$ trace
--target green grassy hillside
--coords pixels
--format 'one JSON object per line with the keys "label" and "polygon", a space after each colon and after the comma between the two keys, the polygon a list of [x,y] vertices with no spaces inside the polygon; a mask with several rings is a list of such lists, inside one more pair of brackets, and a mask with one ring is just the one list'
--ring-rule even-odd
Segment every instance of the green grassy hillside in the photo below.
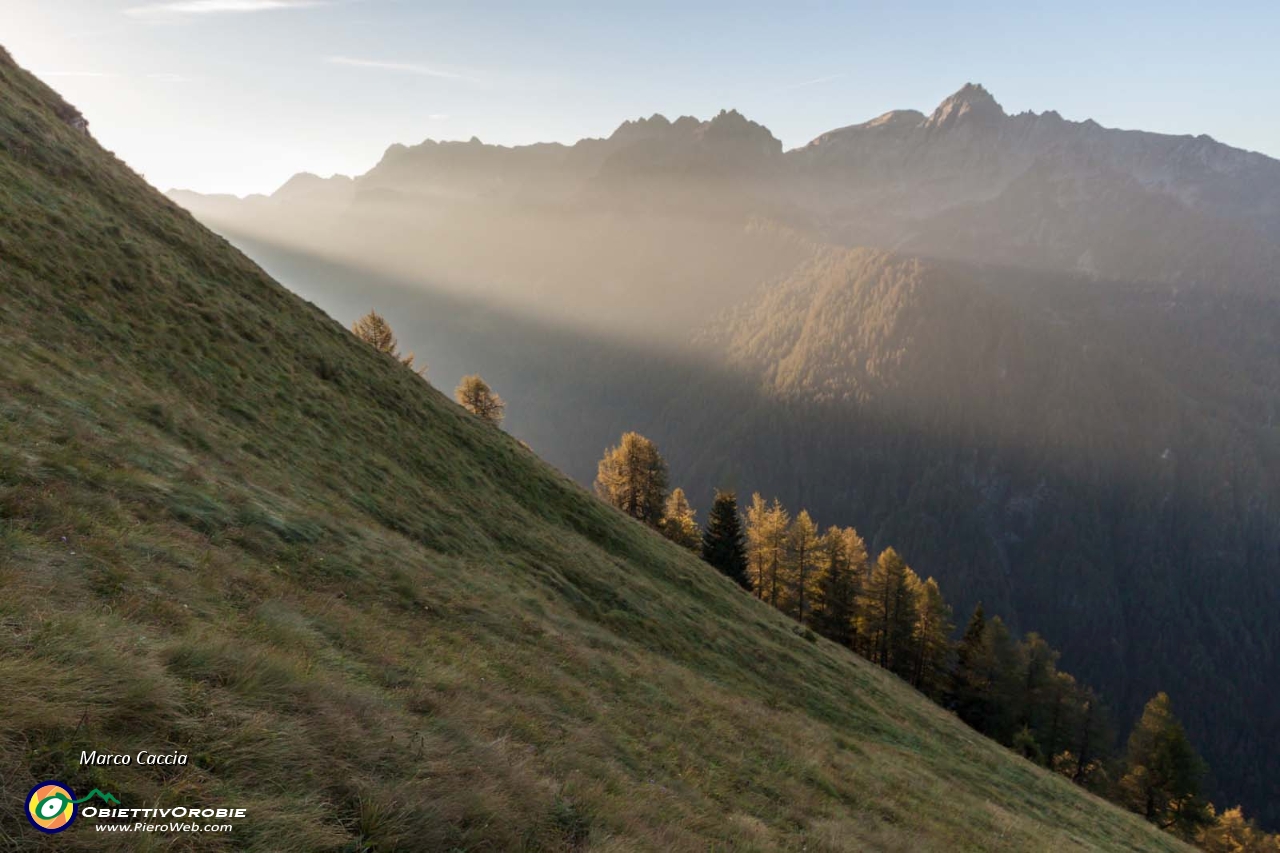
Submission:
{"label": "green grassy hillside", "polygon": [[[833,645],[799,638],[785,618],[738,591],[694,558],[604,506],[501,433],[476,422],[406,369],[366,348],[318,310],[293,296],[57,116],[61,100],[3,56],[0,78],[0,796],[0,839],[5,849],[448,850],[1175,850],[1179,845],[1148,825],[985,741],[894,679]],[[109,836],[84,823],[48,839],[26,825],[20,805],[32,784],[48,778],[114,793],[126,806],[222,805],[249,809],[230,836]],[[187,767],[79,767],[80,750],[139,751],[188,753]]]}

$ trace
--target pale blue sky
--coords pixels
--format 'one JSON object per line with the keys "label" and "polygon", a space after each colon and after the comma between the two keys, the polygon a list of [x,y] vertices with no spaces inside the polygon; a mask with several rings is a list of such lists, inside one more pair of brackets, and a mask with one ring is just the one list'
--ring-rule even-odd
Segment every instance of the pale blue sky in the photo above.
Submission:
{"label": "pale blue sky", "polygon": [[927,111],[968,80],[985,84],[1009,111],[1058,109],[1065,117],[1173,133],[1207,133],[1230,144],[1280,156],[1280,3],[1113,2],[1109,3],[790,3],[428,2],[424,0],[0,0],[4,46],[86,112],[95,135],[158,186],[241,193],[272,190],[296,171],[359,173],[371,167],[390,143],[471,137],[506,144],[607,135],[623,119],[655,113],[708,116],[722,108],[738,108],[793,148],[824,131],[901,107]]}

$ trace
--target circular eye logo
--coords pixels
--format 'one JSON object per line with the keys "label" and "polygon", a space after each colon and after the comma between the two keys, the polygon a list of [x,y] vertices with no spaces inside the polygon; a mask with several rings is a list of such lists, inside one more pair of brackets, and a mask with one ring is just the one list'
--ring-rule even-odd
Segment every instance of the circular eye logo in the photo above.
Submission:
{"label": "circular eye logo", "polygon": [[35,786],[27,797],[27,814],[30,821],[38,830],[47,833],[55,833],[63,831],[75,820],[76,808],[73,794],[69,788],[57,781],[46,781]]}

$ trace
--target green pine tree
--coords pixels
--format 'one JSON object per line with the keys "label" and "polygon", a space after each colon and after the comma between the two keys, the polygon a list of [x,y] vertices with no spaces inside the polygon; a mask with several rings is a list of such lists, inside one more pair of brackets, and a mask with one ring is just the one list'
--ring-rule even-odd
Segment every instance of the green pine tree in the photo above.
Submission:
{"label": "green pine tree", "polygon": [[1186,839],[1194,838],[1196,831],[1211,822],[1211,813],[1206,802],[1200,796],[1200,786],[1205,770],[1204,764],[1192,746],[1181,724],[1174,715],[1168,694],[1161,692],[1148,702],[1128,741],[1126,773],[1119,787],[1129,807],[1154,823]]}
{"label": "green pine tree", "polygon": [[995,616],[987,623],[985,637],[987,647],[987,661],[990,668],[988,676],[990,701],[989,712],[984,733],[1005,745],[1010,745],[1019,728],[1025,670],[1020,646],[1015,640],[1008,626],[999,616]]}
{"label": "green pine tree", "polygon": [[1056,665],[1058,654],[1039,634],[1031,632],[1022,639],[1020,655],[1024,665],[1024,677],[1018,719],[1018,723],[1034,735],[1042,755],[1052,756],[1054,744],[1049,740],[1050,720],[1056,701],[1055,687],[1057,674]]}
{"label": "green pine tree", "polygon": [[973,612],[956,650],[956,664],[953,672],[949,703],[960,719],[976,730],[985,732],[990,700],[989,667],[986,640],[986,621],[983,606],[979,601]]}
{"label": "green pine tree", "polygon": [[745,540],[735,494],[731,491],[717,490],[702,540],[702,558],[747,591],[751,589]]}

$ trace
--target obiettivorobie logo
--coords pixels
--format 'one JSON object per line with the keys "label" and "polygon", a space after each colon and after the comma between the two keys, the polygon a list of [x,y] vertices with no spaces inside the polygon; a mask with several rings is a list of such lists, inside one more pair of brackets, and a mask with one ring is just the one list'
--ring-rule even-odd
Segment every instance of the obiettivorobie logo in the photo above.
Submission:
{"label": "obiettivorobie logo", "polygon": [[[242,808],[208,808],[199,806],[147,807],[124,807],[114,795],[95,788],[87,795],[77,799],[70,787],[56,780],[48,780],[33,787],[27,797],[26,810],[29,821],[39,831],[50,834],[62,832],[80,817],[95,819],[93,830],[111,832],[232,832],[234,827],[231,823],[176,823],[171,818],[198,818],[234,819],[247,817],[247,810]],[[170,822],[153,823],[156,818]],[[97,798],[102,804],[90,803]],[[103,824],[99,819],[110,821]]]}
{"label": "obiettivorobie logo", "polygon": [[119,800],[112,795],[95,788],[85,797],[76,799],[70,788],[55,780],[49,780],[38,784],[31,789],[26,802],[27,814],[29,820],[35,828],[44,833],[53,834],[67,829],[75,820],[77,813],[77,806],[91,800],[96,797],[109,804],[119,805]]}

